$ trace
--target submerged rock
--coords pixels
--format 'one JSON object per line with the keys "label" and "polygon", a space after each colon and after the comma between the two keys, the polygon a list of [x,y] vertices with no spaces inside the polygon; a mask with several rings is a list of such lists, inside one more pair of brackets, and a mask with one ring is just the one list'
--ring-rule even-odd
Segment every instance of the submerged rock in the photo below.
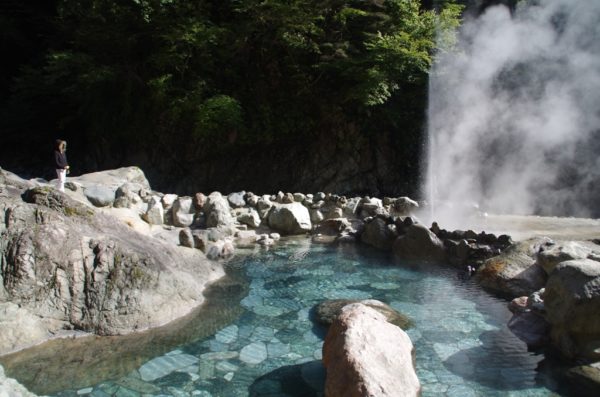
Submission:
{"label": "submerged rock", "polygon": [[414,348],[407,334],[398,327],[388,323],[384,315],[365,305],[357,303],[345,306],[330,327],[323,346],[323,363],[327,370],[325,393],[328,397],[399,396],[419,396],[421,387],[414,368]]}
{"label": "submerged rock", "polygon": [[387,321],[405,330],[410,328],[414,325],[410,319],[388,305],[378,300],[358,300],[337,299],[333,300],[330,300],[319,303],[314,309],[315,321],[323,325],[331,325],[338,315],[342,314],[342,310],[345,306],[356,303],[360,303],[373,309],[384,315]]}

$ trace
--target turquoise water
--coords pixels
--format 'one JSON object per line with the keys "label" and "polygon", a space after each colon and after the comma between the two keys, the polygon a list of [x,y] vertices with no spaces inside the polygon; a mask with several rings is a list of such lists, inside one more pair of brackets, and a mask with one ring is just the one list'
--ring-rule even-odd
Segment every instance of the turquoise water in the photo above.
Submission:
{"label": "turquoise water", "polygon": [[241,300],[242,312],[232,323],[224,325],[213,335],[181,346],[143,363],[124,377],[84,388],[61,391],[55,396],[199,396],[203,397],[268,396],[323,396],[324,370],[320,362],[322,345],[326,330],[311,321],[311,308],[326,299],[379,299],[413,319],[415,326],[407,331],[417,351],[417,373],[422,385],[422,396],[543,396],[556,395],[544,386],[553,384],[537,369],[544,356],[531,353],[505,326],[510,316],[505,303],[478,289],[471,281],[458,278],[454,270],[441,267],[419,268],[393,264],[386,255],[360,247],[315,245],[303,239],[288,242],[268,251],[260,250],[233,261],[228,265],[233,274],[247,279],[250,285],[248,295]]}

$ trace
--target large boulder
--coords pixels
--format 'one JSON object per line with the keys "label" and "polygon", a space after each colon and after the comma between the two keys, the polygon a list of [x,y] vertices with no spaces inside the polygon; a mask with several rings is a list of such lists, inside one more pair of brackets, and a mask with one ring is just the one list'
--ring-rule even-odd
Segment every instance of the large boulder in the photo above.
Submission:
{"label": "large boulder", "polygon": [[301,204],[294,202],[295,203],[283,204],[274,204],[269,213],[268,218],[268,222],[270,227],[284,234],[292,235],[301,234],[308,232],[312,229],[312,225],[308,209]]}
{"label": "large boulder", "polygon": [[142,170],[138,167],[132,166],[133,167],[128,167],[85,174],[77,177],[69,177],[68,180],[84,187],[95,185],[101,185],[115,192],[121,185],[128,183],[134,183],[139,185],[145,189],[150,190],[150,185]]}
{"label": "large boulder", "polygon": [[551,244],[541,247],[540,251],[537,256],[537,263],[545,270],[547,274],[551,274],[554,269],[559,263],[570,260],[589,259],[600,261],[600,247],[592,242],[582,241],[566,241],[561,243]]}
{"label": "large boulder", "polygon": [[372,246],[382,250],[387,250],[391,249],[393,242],[397,235],[392,227],[396,228],[393,224],[389,224],[383,219],[379,217],[376,217],[365,223],[364,230],[361,236],[361,241]]}
{"label": "large boulder", "polygon": [[568,357],[583,357],[592,359],[596,361],[600,360],[600,263],[589,259],[561,262],[551,274],[546,285],[544,296],[544,303],[546,310],[546,317],[551,326],[551,339],[553,344],[564,354]]}
{"label": "large boulder", "polygon": [[323,346],[323,363],[327,370],[325,395],[329,397],[353,397],[376,396],[381,397],[418,396],[420,392],[420,384],[415,372],[414,361],[414,348],[407,334],[398,327],[389,323],[384,315],[365,305],[357,303],[345,306],[330,327]]}
{"label": "large boulder", "polygon": [[405,233],[396,238],[392,246],[393,252],[396,258],[404,260],[419,261],[438,263],[445,262],[446,256],[444,246],[441,240],[432,232],[428,228],[421,224],[413,224],[405,228]]}
{"label": "large boulder", "polygon": [[206,222],[206,226],[210,228],[211,227],[230,226],[234,224],[234,220],[231,214],[230,206],[227,199],[218,192],[214,192],[209,195],[205,204],[204,205],[204,211],[207,217]]}
{"label": "large boulder", "polygon": [[510,298],[514,298],[522,296],[527,296],[536,291],[544,287],[547,279],[547,275],[541,266],[536,263],[536,257],[542,247],[546,246],[551,241],[546,238],[535,238],[516,243],[508,248],[499,255],[486,260],[483,265],[479,268],[475,274],[475,279],[479,284],[485,288]]}
{"label": "large boulder", "polygon": [[140,234],[124,223],[105,213],[83,204],[52,188],[36,187],[23,193],[22,197],[0,197],[0,261],[3,265],[0,270],[0,302],[3,312],[9,313],[16,327],[4,327],[0,341],[0,353],[22,348],[40,342],[62,329],[78,329],[104,335],[124,334],[164,324],[189,312],[204,301],[202,292],[207,283],[224,274],[221,265],[208,261],[200,251],[181,248],[162,239]]}

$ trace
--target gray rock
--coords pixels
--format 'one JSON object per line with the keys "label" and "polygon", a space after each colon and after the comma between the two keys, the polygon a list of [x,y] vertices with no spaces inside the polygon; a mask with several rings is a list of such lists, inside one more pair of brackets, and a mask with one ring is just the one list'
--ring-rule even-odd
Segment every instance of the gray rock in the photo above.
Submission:
{"label": "gray rock", "polygon": [[194,218],[194,211],[193,202],[191,197],[178,197],[173,204],[171,211],[173,224],[178,227],[188,227],[192,225]]}
{"label": "gray rock", "polygon": [[319,209],[312,209],[312,207],[309,211],[310,219],[313,224],[318,224],[324,220],[324,217],[322,213]]}
{"label": "gray rock", "polygon": [[293,193],[294,201],[301,203],[303,203],[306,198],[306,196],[302,193]]}
{"label": "gray rock", "polygon": [[365,227],[361,237],[361,241],[372,246],[382,250],[390,250],[397,235],[390,230],[386,221],[378,217],[376,217],[365,223]]}
{"label": "gray rock", "polygon": [[230,193],[227,197],[228,202],[231,208],[240,208],[246,206],[246,202],[244,199],[244,195],[247,193],[244,191],[240,192]]}
{"label": "gray rock", "polygon": [[238,222],[245,224],[253,228],[257,228],[259,227],[261,223],[261,219],[258,213],[255,209],[251,208],[247,211],[242,213],[237,217]]}
{"label": "gray rock", "polygon": [[398,327],[389,323],[384,316],[368,306],[358,303],[345,306],[330,327],[323,346],[323,363],[327,370],[325,396],[376,396],[380,397],[403,396],[419,396],[421,387],[414,368],[414,348],[407,334]]}
{"label": "gray rock", "polygon": [[547,274],[550,274],[558,264],[565,261],[583,259],[590,259],[597,260],[600,251],[596,249],[598,246],[590,242],[576,241],[568,241],[563,243],[546,246],[541,247],[539,254],[537,256],[537,263],[545,270]]}
{"label": "gray rock", "polygon": [[546,285],[544,296],[544,304],[546,311],[546,318],[552,326],[551,335],[552,343],[566,356],[572,358],[581,357],[600,361],[600,263],[589,259],[561,262],[551,274]]}
{"label": "gray rock", "polygon": [[347,229],[352,228],[350,222],[345,218],[339,218],[335,219],[331,219],[325,220],[318,224],[314,232],[328,235],[338,235]]}
{"label": "gray rock", "polygon": [[143,208],[143,201],[140,196],[140,192],[143,188],[142,185],[135,183],[127,182],[118,188],[115,193],[115,199],[112,205],[117,208],[132,208],[139,209]]}
{"label": "gray rock", "polygon": [[84,188],[84,194],[86,197],[94,206],[99,207],[111,206],[115,199],[115,191],[101,185],[91,185]]}
{"label": "gray rock", "polygon": [[419,204],[415,201],[407,197],[400,197],[392,200],[389,206],[389,213],[393,216],[408,216],[412,214],[419,209]]}
{"label": "gray rock", "polygon": [[393,252],[396,257],[403,260],[420,261],[439,263],[444,262],[446,258],[443,243],[426,227],[420,224],[414,224],[406,228],[405,234],[397,237],[393,244]]}
{"label": "gray rock", "polygon": [[194,238],[190,229],[186,228],[183,228],[179,233],[179,240],[181,245],[185,247],[194,248],[195,246],[194,242]]}
{"label": "gray rock", "polygon": [[[6,260],[0,270],[0,277],[3,281],[0,293],[5,301],[19,302],[20,324],[27,325],[2,332],[0,353],[38,343],[63,329],[78,329],[104,335],[124,334],[165,324],[185,314],[205,301],[202,292],[208,282],[224,274],[221,265],[208,262],[201,252],[186,249],[151,235],[142,236],[119,219],[85,205],[51,188],[34,188],[24,194],[25,203],[21,198],[0,198],[0,256]],[[38,324],[30,321],[34,318],[41,319]],[[27,339],[23,339],[23,333],[28,333]]]}
{"label": "gray rock", "polygon": [[218,192],[213,192],[208,196],[207,201],[204,207],[204,210],[207,215],[206,226],[211,227],[230,226],[234,224],[234,220],[231,215],[230,207],[228,201]]}
{"label": "gray rock", "polygon": [[201,211],[203,210],[204,206],[206,203],[208,198],[203,193],[199,192],[194,195],[193,204],[195,209]]}
{"label": "gray rock", "polygon": [[302,234],[311,230],[312,229],[312,225],[309,214],[308,209],[299,203],[293,203],[289,204],[278,204],[273,207],[269,213],[268,220],[270,227],[284,234]]}
{"label": "gray rock", "polygon": [[522,296],[527,296],[540,289],[546,284],[547,276],[543,268],[536,263],[536,256],[542,246],[548,243],[550,239],[544,238],[536,238],[517,243],[507,249],[499,255],[485,261],[475,274],[475,279],[479,284],[488,289],[511,298]]}
{"label": "gray rock", "polygon": [[148,223],[152,225],[159,225],[163,224],[164,220],[164,210],[162,205],[161,200],[158,196],[154,196],[148,204],[148,208],[146,212],[142,215],[142,219],[143,219]]}
{"label": "gray rock", "polygon": [[247,230],[245,231],[241,230],[237,232],[236,231],[235,237],[242,243],[251,244],[256,243],[258,237],[255,230]]}

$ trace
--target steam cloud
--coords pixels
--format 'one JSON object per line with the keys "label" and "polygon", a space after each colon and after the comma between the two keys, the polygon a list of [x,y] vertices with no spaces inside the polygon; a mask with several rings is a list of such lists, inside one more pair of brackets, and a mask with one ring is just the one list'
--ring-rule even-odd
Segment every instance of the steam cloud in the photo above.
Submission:
{"label": "steam cloud", "polygon": [[424,193],[433,204],[435,220],[446,226],[458,225],[457,219],[466,215],[460,210],[476,202],[483,211],[500,214],[531,214],[591,217],[600,216],[600,58],[600,0],[540,0],[520,6],[513,15],[503,6],[490,7],[482,16],[464,23],[460,35],[459,51],[442,57],[433,69],[430,83],[429,142],[427,181]]}

